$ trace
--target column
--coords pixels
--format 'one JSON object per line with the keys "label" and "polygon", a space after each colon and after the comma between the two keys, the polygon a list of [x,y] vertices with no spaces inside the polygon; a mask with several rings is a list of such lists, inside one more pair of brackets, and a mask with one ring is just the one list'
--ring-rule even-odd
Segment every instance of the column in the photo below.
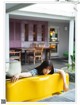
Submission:
{"label": "column", "polygon": [[9,60],[9,14],[6,13],[5,20],[5,63],[6,61],[5,66],[5,72],[8,72],[9,70],[9,62],[8,64]]}
{"label": "column", "polygon": [[6,62],[9,61],[9,14],[6,14],[5,29],[5,60]]}
{"label": "column", "polygon": [[69,58],[68,61],[70,65],[71,63],[71,57],[70,56],[73,55],[74,42],[74,19],[72,19],[71,21],[70,19],[69,29]]}
{"label": "column", "polygon": [[[6,104],[5,101],[6,101],[5,98],[6,100],[5,93],[6,92],[5,85],[5,28],[4,30],[5,24],[5,3],[6,2],[2,1],[0,3],[1,12],[0,13],[0,105],[1,103]],[[2,102],[3,101],[5,102]]]}
{"label": "column", "polygon": [[6,14],[5,27],[5,61],[8,62],[9,60],[9,14]]}
{"label": "column", "polygon": [[75,73],[76,77],[76,84],[77,90],[76,88],[77,92],[76,90],[77,97],[77,101],[76,99],[77,103],[77,105],[80,101],[80,96],[79,98],[80,92],[79,94],[80,90],[80,83],[79,85],[80,73],[79,75],[80,69],[79,71],[80,67],[80,4],[77,4],[76,12],[75,25],[76,25],[75,28],[75,33],[76,43],[75,47],[76,45],[76,66],[75,71],[76,75]]}

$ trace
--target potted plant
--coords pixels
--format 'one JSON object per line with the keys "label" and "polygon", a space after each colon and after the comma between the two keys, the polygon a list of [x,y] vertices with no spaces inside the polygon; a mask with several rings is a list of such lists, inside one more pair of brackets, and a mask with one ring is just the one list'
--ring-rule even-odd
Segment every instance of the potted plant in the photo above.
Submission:
{"label": "potted plant", "polygon": [[71,58],[71,64],[67,64],[66,67],[60,68],[62,69],[66,72],[69,73],[69,78],[71,82],[75,82],[75,55],[74,54],[70,56]]}

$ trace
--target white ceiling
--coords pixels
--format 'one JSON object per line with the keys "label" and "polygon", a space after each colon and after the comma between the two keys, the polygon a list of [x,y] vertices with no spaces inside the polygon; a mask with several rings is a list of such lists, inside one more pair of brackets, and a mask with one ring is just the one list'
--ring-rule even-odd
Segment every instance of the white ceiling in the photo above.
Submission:
{"label": "white ceiling", "polygon": [[68,14],[69,13],[73,13],[74,11],[74,4],[72,3],[39,3],[26,7],[19,9],[21,11],[26,11],[30,12],[28,11],[32,12],[43,13],[49,14],[53,14],[57,11],[58,12],[66,13],[65,12]]}

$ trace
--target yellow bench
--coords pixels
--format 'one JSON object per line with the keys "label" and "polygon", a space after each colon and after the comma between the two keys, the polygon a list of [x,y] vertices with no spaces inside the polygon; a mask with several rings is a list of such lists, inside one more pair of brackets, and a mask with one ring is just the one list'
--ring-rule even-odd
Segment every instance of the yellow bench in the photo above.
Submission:
{"label": "yellow bench", "polygon": [[[55,93],[60,93],[63,89],[63,81],[60,75],[61,74],[56,73],[55,74],[49,75],[45,75],[32,77],[20,79],[17,81],[13,83],[12,83],[8,80],[7,79],[6,86],[6,96],[7,102],[17,102],[28,101],[30,102],[42,99],[43,98],[53,95]],[[67,84],[69,84],[69,76],[66,72],[66,76]]]}

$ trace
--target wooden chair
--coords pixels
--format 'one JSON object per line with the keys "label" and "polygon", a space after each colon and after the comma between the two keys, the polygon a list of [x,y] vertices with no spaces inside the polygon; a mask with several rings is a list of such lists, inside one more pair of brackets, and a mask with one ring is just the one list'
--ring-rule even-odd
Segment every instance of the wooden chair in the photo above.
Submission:
{"label": "wooden chair", "polygon": [[45,47],[45,43],[40,43],[39,42],[38,47],[43,47],[44,48]]}
{"label": "wooden chair", "polygon": [[41,63],[43,61],[42,56],[43,52],[43,48],[41,47],[35,47],[33,51],[32,52],[30,51],[29,53],[29,50],[27,55],[28,59],[28,62],[30,62],[30,59],[33,58],[34,63],[34,65],[37,59],[41,60]]}
{"label": "wooden chair", "polygon": [[38,44],[36,43],[31,43],[30,46],[31,47],[33,48],[38,47]]}
{"label": "wooden chair", "polygon": [[17,60],[21,61],[21,51],[10,50],[10,59],[13,60]]}

